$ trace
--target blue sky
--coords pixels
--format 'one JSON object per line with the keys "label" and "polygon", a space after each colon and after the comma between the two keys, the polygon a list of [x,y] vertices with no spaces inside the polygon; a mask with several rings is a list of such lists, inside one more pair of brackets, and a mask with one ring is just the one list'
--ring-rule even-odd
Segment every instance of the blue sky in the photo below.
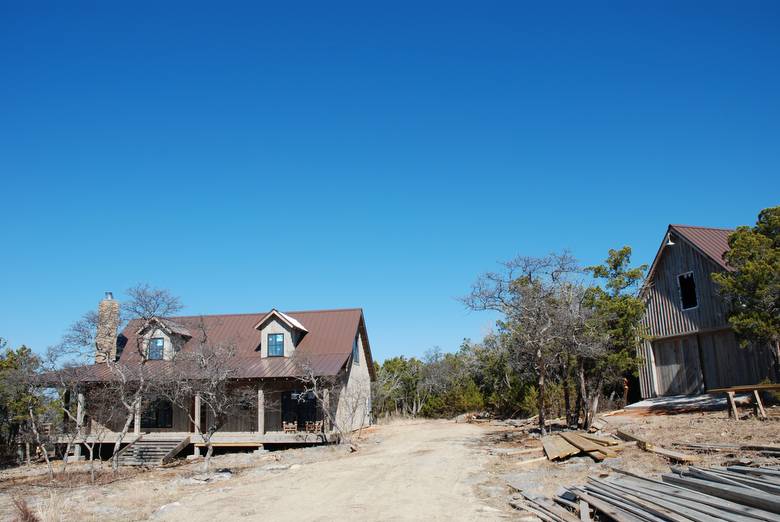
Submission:
{"label": "blue sky", "polygon": [[421,354],[434,345],[453,351],[464,337],[480,338],[493,322],[489,315],[466,312],[455,298],[466,293],[476,275],[517,254],[539,255],[569,247],[585,264],[599,262],[610,247],[632,245],[637,263],[651,261],[668,222],[724,227],[752,223],[759,209],[780,203],[780,4],[776,2],[544,2],[544,7],[518,2],[230,3],[3,2],[0,14],[0,336],[41,351],[109,289],[118,294],[139,281],[166,288],[181,296],[190,314],[354,307],[364,307],[375,357]]}

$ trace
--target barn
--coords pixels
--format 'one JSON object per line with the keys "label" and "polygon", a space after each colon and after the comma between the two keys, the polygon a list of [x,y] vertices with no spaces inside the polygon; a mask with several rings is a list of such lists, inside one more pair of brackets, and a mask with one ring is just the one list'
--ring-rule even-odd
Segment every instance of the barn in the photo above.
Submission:
{"label": "barn", "polygon": [[669,225],[640,293],[646,305],[643,323],[648,337],[639,349],[642,362],[640,366],[640,390],[643,398],[662,396],[701,393],[709,389],[757,383],[767,378],[776,380],[773,350],[768,346],[754,346],[742,348],[728,322],[728,307],[718,295],[716,286],[711,277],[711,273],[730,270],[723,256],[728,250],[728,237],[734,230],[680,225]]}

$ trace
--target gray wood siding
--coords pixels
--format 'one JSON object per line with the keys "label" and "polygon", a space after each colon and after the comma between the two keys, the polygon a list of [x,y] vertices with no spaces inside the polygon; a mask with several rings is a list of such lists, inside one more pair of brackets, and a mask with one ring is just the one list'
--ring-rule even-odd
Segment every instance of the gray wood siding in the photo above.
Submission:
{"label": "gray wood siding", "polygon": [[[653,278],[645,292],[646,304],[646,312],[643,322],[650,337],[663,337],[686,334],[704,330],[727,327],[727,308],[717,293],[717,288],[711,277],[711,273],[722,270],[716,264],[701,254],[681,238],[677,238],[676,245],[664,248]],[[693,272],[698,304],[697,308],[682,310],[677,275]]]}
{"label": "gray wood siding", "polygon": [[[728,324],[728,308],[717,293],[717,287],[710,277],[712,273],[722,271],[721,267],[695,249],[681,237],[676,237],[674,246],[664,247],[652,278],[642,292],[647,306],[642,323],[650,340],[638,348],[638,354],[642,360],[639,371],[641,394],[644,398],[659,395],[698,393],[705,389],[757,383],[766,378],[775,378],[772,351],[769,346],[741,348]],[[683,311],[678,284],[678,275],[693,272],[696,287],[697,307]]]}
{"label": "gray wood siding", "polygon": [[701,350],[705,383],[708,389],[732,386],[754,384],[758,383],[765,379],[774,379],[773,355],[770,347],[766,345],[761,347],[751,346],[744,348],[740,347],[733,332],[729,329],[717,332],[703,333],[699,335],[699,345]]}
{"label": "gray wood siding", "polygon": [[652,345],[657,378],[657,387],[659,395],[671,395],[700,393],[705,390],[700,362],[697,335],[690,335],[685,337],[654,341]]}

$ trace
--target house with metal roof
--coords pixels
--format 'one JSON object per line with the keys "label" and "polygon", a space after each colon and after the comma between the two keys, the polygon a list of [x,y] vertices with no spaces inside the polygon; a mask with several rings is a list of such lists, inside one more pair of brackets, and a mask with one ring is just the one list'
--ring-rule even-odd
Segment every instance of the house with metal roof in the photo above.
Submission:
{"label": "house with metal roof", "polygon": [[640,369],[640,389],[643,398],[658,396],[704,393],[706,390],[730,386],[755,384],[767,378],[776,379],[772,349],[768,346],[753,346],[742,348],[728,322],[728,307],[718,294],[718,289],[711,277],[712,273],[731,270],[723,257],[729,248],[728,237],[734,230],[681,225],[669,225],[640,293],[646,305],[643,323],[648,338],[639,349],[642,362]]}
{"label": "house with metal roof", "polygon": [[[87,442],[99,432],[103,442],[112,443],[121,435],[123,418],[108,426],[88,418],[90,394],[118,379],[158,382],[177,377],[175,361],[202,348],[207,335],[208,345],[229,348],[220,364],[229,377],[231,391],[240,397],[211,440],[213,446],[253,447],[323,443],[333,439],[334,433],[360,429],[370,423],[371,383],[375,377],[370,345],[362,308],[349,309],[283,312],[275,309],[257,313],[156,318],[132,320],[118,333],[119,303],[108,293],[98,306],[95,364],[72,369],[69,382],[78,384],[78,428],[81,436],[74,443]],[[187,409],[159,394],[149,385],[149,392],[132,418],[132,429],[121,439],[128,443],[122,454],[126,463],[146,463],[136,450],[145,446],[153,461],[160,461],[187,447],[192,447],[196,455],[204,444],[202,434],[214,421],[198,395],[192,396]],[[310,379],[328,387],[318,394],[312,392]]]}

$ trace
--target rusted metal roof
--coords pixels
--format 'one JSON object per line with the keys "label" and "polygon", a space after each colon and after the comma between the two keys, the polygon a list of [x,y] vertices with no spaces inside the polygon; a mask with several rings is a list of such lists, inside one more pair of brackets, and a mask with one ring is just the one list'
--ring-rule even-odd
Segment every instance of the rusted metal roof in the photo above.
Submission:
{"label": "rusted metal roof", "polygon": [[734,231],[733,229],[704,227],[671,224],[669,225],[640,292],[643,293],[652,280],[657,266],[663,252],[666,247],[667,239],[672,235],[681,238],[689,243],[697,250],[725,270],[732,270],[723,259],[724,254],[729,250],[728,238]]}
{"label": "rusted metal roof", "polygon": [[[236,351],[229,364],[235,368],[235,378],[281,378],[301,376],[300,362],[305,361],[318,376],[336,376],[351,357],[355,336],[360,332],[363,339],[370,375],[374,377],[373,362],[361,308],[336,310],[286,312],[286,314],[305,327],[307,331],[300,340],[296,348],[294,357],[260,357],[261,332],[254,328],[269,312],[242,314],[172,317],[167,319],[184,328],[191,336],[181,348],[182,352],[194,350],[199,344],[204,331],[210,345],[230,346]],[[122,350],[117,366],[130,374],[140,371],[141,356],[136,349],[136,337],[140,325],[138,321],[131,321],[119,336],[119,346]],[[114,380],[115,376],[105,363],[63,370],[82,381]],[[163,376],[173,368],[170,361],[149,360],[142,367],[148,377]]]}
{"label": "rusted metal roof", "polygon": [[728,238],[734,231],[734,229],[700,227],[696,226],[678,225],[670,225],[670,230],[678,234],[690,242],[704,254],[726,270],[731,270],[723,258],[723,257],[729,249]]}

